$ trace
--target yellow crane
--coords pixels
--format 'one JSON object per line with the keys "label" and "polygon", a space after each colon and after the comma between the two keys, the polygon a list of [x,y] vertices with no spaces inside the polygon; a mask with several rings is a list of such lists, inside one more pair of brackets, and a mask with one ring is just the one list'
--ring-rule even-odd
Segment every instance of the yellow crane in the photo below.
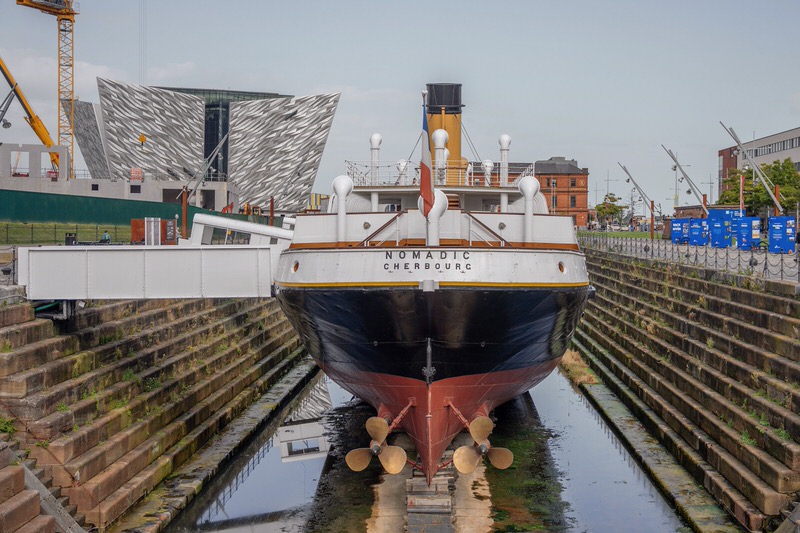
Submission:
{"label": "yellow crane", "polygon": [[[52,147],[54,143],[47,129],[42,121],[34,111],[10,72],[2,57],[0,57],[0,70],[11,88],[14,94],[26,113],[25,119],[31,127],[44,146],[48,148]],[[58,154],[54,152],[49,153],[54,169],[58,169],[59,161]]]}
{"label": "yellow crane", "polygon": [[[56,16],[58,24],[58,135],[59,145],[67,147],[70,157],[70,165],[74,159],[73,109],[74,95],[74,29],[75,15],[79,13],[71,0],[16,0],[17,5],[33,8],[45,13]],[[69,168],[69,177],[73,178],[73,170]]]}

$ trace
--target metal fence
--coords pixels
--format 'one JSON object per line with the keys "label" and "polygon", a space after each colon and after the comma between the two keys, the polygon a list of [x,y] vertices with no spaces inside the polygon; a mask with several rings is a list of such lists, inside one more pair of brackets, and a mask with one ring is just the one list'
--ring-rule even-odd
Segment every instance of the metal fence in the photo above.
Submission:
{"label": "metal fence", "polygon": [[121,226],[108,224],[98,225],[74,224],[39,223],[0,223],[0,245],[41,245],[66,244],[69,235],[69,240],[76,242],[99,242],[105,230],[109,233],[112,242],[125,243],[130,242],[130,226]]}
{"label": "metal fence", "polygon": [[683,244],[675,244],[671,241],[609,236],[601,234],[579,234],[579,242],[583,248],[614,252],[620,254],[671,262],[769,279],[800,283],[800,271],[797,254],[772,254],[763,249],[745,251],[731,248],[715,248],[708,246],[694,246]]}

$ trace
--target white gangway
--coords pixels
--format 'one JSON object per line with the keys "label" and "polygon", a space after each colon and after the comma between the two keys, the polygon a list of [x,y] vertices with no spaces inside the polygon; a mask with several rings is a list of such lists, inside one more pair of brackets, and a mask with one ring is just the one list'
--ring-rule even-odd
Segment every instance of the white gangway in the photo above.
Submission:
{"label": "white gangway", "polygon": [[[281,251],[288,247],[292,237],[293,218],[284,219],[282,228],[197,213],[193,219],[192,233],[189,239],[181,239],[178,246],[140,245],[106,246],[56,246],[22,247],[18,249],[18,284],[25,287],[28,300],[67,300],[188,298],[243,297],[267,297],[272,295],[272,277]],[[222,230],[224,236],[233,233],[249,235],[249,244],[210,245],[215,230]]]}

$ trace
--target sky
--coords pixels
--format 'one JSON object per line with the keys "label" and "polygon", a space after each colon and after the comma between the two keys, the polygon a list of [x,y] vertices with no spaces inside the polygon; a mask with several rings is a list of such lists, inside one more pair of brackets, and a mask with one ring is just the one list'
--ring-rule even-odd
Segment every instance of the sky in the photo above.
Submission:
{"label": "sky", "polygon": [[[313,190],[328,193],[334,177],[345,172],[344,160],[369,160],[369,136],[382,134],[381,160],[419,159],[419,149],[412,153],[421,128],[420,91],[430,82],[462,83],[463,123],[479,153],[463,153],[467,158],[499,160],[499,135],[511,135],[510,161],[529,162],[563,155],[589,170],[589,203],[594,206],[609,191],[629,200],[632,189],[618,163],[624,164],[647,195],[671,214],[675,184],[672,161],[660,145],[674,151],[701,191],[709,193],[718,171],[718,150],[734,145],[719,121],[733,127],[744,141],[799,127],[800,119],[800,74],[796,44],[800,5],[797,0],[678,0],[664,1],[642,0],[349,1],[195,0],[82,0],[75,25],[75,94],[83,101],[98,102],[96,76],[140,84],[259,91],[301,95],[340,92],[341,97]],[[0,54],[52,136],[56,136],[57,24],[54,17],[7,1],[0,3]],[[22,119],[23,110],[15,101],[6,117],[14,127],[0,130],[0,142],[37,143],[37,139]],[[697,204],[680,183],[680,205]],[[78,156],[76,168],[86,167]],[[712,200],[719,194],[714,182]]]}

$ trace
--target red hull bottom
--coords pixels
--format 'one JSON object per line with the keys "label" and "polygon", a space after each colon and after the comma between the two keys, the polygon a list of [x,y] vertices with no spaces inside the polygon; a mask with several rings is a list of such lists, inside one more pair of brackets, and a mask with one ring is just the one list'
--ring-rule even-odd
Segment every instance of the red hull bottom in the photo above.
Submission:
{"label": "red hull bottom", "polygon": [[468,422],[480,415],[486,415],[497,406],[532,388],[550,374],[558,363],[560,357],[533,367],[478,375],[464,376],[436,381],[429,385],[424,381],[378,373],[340,374],[333,369],[322,367],[325,372],[345,389],[372,405],[381,417],[393,420],[410,405],[400,424],[415,444],[419,457],[418,463],[429,482],[440,467],[443,454],[456,435],[466,429],[453,408],[457,409]]}

